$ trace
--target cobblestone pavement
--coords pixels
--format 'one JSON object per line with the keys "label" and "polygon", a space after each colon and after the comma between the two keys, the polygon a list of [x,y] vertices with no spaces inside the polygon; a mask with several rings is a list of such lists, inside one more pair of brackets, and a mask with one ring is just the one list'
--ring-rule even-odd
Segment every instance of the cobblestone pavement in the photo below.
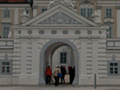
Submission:
{"label": "cobblestone pavement", "polygon": [[105,86],[104,87],[100,86],[102,87],[96,87],[98,88],[94,89],[94,87],[90,86],[76,86],[64,85],[60,85],[57,87],[56,87],[53,85],[48,85],[44,86],[0,86],[0,90],[64,90],[62,89],[66,90],[120,90],[120,86],[118,87],[119,86],[114,87],[116,86],[112,87],[113,86],[109,87]]}

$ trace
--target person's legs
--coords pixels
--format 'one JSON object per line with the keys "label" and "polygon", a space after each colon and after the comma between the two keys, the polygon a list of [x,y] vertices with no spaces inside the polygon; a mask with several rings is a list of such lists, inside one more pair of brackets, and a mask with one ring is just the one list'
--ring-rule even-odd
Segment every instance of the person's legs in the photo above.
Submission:
{"label": "person's legs", "polygon": [[55,77],[55,86],[57,86],[57,77]]}
{"label": "person's legs", "polygon": [[61,83],[62,85],[63,78],[62,76],[61,79]]}
{"label": "person's legs", "polygon": [[50,84],[50,76],[48,76],[48,84]]}
{"label": "person's legs", "polygon": [[57,77],[57,87],[59,84],[59,77]]}
{"label": "person's legs", "polygon": [[48,84],[48,80],[49,76],[47,74],[46,79],[46,84]]}
{"label": "person's legs", "polygon": [[65,78],[64,80],[65,75],[63,75],[62,79],[63,77],[63,81],[65,84]]}

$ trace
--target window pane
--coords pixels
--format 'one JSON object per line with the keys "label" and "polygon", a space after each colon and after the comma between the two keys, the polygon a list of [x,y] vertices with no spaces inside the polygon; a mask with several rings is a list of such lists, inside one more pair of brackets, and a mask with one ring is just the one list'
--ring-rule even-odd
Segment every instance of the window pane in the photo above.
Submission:
{"label": "window pane", "polygon": [[110,74],[113,74],[113,71],[110,71]]}
{"label": "window pane", "polygon": [[119,70],[117,69],[119,68],[115,68],[115,71]]}
{"label": "window pane", "polygon": [[113,63],[110,63],[110,66],[113,66]]}
{"label": "window pane", "polygon": [[118,66],[118,63],[114,63],[114,66]]}
{"label": "window pane", "polygon": [[2,67],[2,73],[5,73],[5,67]]}
{"label": "window pane", "polygon": [[10,71],[10,67],[7,67],[7,73],[11,72]]}
{"label": "window pane", "polygon": [[66,52],[62,52],[61,54],[60,52],[60,63],[66,63],[67,56]]}
{"label": "window pane", "polygon": [[118,74],[118,71],[114,71],[115,74]]}
{"label": "window pane", "polygon": [[8,63],[7,61],[7,65],[10,65],[9,61]]}
{"label": "window pane", "polygon": [[110,68],[110,71],[113,71],[113,68]]}

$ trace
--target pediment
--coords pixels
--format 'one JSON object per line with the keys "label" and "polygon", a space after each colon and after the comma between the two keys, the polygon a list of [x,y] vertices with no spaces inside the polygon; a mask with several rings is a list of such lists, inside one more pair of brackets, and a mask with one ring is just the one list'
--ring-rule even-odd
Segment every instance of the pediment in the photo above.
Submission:
{"label": "pediment", "polygon": [[82,24],[82,23],[76,20],[71,17],[60,11],[61,12],[58,12],[44,20],[38,23],[39,24]]}
{"label": "pediment", "polygon": [[76,12],[77,11],[72,10],[64,5],[60,4],[59,4],[55,6],[40,14],[34,17],[21,25],[26,26],[84,26],[82,27],[89,26],[98,26],[97,24],[90,20],[82,16]]}

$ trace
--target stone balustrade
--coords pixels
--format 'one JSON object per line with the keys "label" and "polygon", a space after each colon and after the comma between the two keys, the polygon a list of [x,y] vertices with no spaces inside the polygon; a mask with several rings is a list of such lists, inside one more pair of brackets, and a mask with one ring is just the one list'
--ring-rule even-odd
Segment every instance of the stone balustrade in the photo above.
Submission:
{"label": "stone balustrade", "polygon": [[120,49],[120,39],[107,39],[106,41],[106,45],[107,49]]}
{"label": "stone balustrade", "polygon": [[5,49],[5,48],[9,49],[13,49],[13,45],[14,45],[13,39],[5,39],[1,38],[0,41],[0,49]]}

